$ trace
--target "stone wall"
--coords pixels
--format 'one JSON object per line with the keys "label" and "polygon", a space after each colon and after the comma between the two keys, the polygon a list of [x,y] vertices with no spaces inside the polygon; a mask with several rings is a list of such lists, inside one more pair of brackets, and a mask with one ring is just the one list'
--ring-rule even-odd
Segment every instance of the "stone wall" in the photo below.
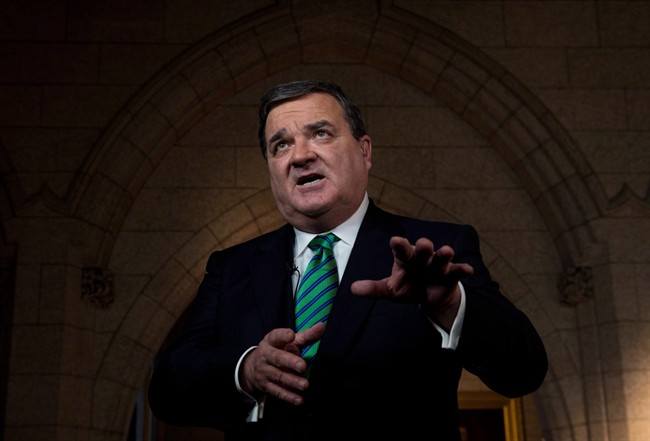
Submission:
{"label": "stone wall", "polygon": [[[4,193],[0,205],[10,264],[15,271],[5,437],[9,440],[118,440],[124,438],[136,393],[145,383],[153,355],[195,292],[208,252],[241,241],[281,224],[267,188],[265,165],[256,146],[255,103],[269,84],[294,78],[317,77],[338,81],[360,103],[375,145],[370,193],[382,206],[414,216],[475,224],[482,237],[485,261],[507,296],[528,314],[542,333],[552,362],[549,377],[535,398],[545,440],[644,440],[650,436],[650,276],[650,255],[643,243],[650,238],[650,68],[650,2],[515,1],[273,2],[193,2],[149,0],[145,2],[15,2],[7,7],[0,35],[4,66],[0,71],[0,161]],[[93,276],[99,291],[82,286],[82,277]]]}

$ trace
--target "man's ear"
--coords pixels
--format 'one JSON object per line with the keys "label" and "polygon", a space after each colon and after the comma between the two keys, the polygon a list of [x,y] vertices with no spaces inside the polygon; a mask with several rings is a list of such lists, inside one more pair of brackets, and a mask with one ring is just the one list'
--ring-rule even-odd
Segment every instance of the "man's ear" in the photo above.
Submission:
{"label": "man's ear", "polygon": [[372,165],[372,141],[369,135],[366,134],[359,139],[361,151],[365,161],[367,164],[367,168],[370,169]]}

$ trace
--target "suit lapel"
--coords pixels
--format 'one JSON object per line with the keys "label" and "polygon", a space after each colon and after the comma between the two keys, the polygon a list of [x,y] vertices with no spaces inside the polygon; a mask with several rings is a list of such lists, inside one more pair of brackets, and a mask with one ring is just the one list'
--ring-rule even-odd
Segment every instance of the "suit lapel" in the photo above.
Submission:
{"label": "suit lapel", "polygon": [[259,245],[258,252],[251,260],[250,265],[253,292],[262,322],[266,330],[282,327],[293,328],[293,300],[290,279],[293,259],[292,255],[293,251],[294,232],[291,226],[285,225],[273,236]]}
{"label": "suit lapel", "polygon": [[389,240],[392,235],[399,234],[400,230],[390,215],[380,210],[371,202],[367,213],[361,226],[335,299],[327,328],[320,345],[319,354],[331,354],[338,357],[344,355],[360,330],[366,318],[376,302],[374,298],[354,296],[349,289],[353,281],[368,279],[376,280],[389,276],[393,260],[392,252],[389,246]]}

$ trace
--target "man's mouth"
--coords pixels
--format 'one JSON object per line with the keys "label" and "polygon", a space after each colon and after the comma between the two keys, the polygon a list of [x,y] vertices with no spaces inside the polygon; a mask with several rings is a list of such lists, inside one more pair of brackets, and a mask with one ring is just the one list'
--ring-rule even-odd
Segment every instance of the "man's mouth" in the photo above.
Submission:
{"label": "man's mouth", "polygon": [[319,174],[310,174],[308,175],[302,176],[297,179],[297,185],[302,187],[306,187],[315,185],[323,179],[325,177]]}

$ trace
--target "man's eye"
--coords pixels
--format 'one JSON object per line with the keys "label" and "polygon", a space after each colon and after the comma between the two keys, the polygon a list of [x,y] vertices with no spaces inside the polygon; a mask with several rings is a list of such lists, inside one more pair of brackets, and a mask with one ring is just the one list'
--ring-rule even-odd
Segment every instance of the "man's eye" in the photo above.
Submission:
{"label": "man's eye", "polygon": [[283,141],[280,141],[273,145],[273,152],[275,153],[280,152],[286,149],[289,145],[287,142]]}
{"label": "man's eye", "polygon": [[322,130],[322,129],[314,132],[314,136],[317,138],[324,138],[329,136],[329,134],[326,130]]}

